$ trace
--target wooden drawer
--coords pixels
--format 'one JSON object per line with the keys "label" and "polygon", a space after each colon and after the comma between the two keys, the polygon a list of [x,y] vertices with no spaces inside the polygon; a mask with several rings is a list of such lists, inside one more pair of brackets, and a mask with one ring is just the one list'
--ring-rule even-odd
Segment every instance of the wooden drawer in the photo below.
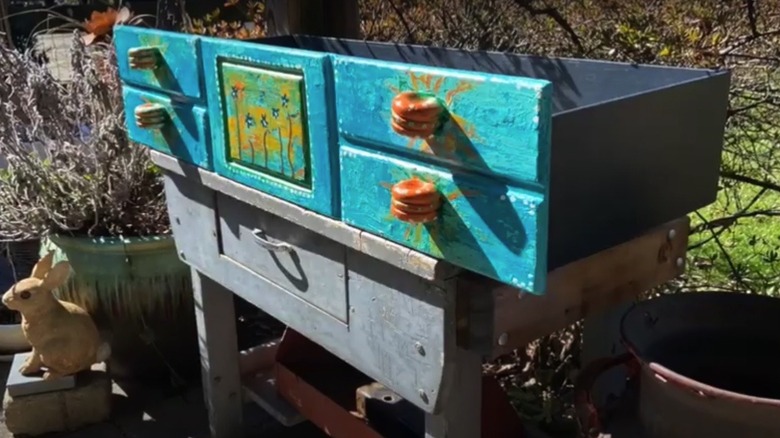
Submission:
{"label": "wooden drawer", "polygon": [[123,92],[125,111],[125,121],[130,139],[166,154],[171,155],[191,164],[207,169],[211,169],[211,159],[208,147],[208,125],[206,109],[197,105],[185,103],[175,103],[168,97],[153,93],[139,90],[125,85]]}
{"label": "wooden drawer", "polygon": [[339,132],[347,141],[369,147],[379,146],[406,153],[425,154],[426,158],[520,181],[546,184],[548,176],[552,86],[548,80],[475,72],[344,56],[334,56],[333,62]]}
{"label": "wooden drawer", "polygon": [[238,182],[329,216],[336,216],[337,192],[333,190],[338,172],[331,167],[335,157],[331,133],[332,106],[328,100],[330,83],[327,79],[330,64],[327,55],[282,49],[245,42],[204,38],[202,42],[204,69],[213,136],[214,165],[216,173]]}
{"label": "wooden drawer", "polygon": [[224,256],[229,258],[343,322],[347,322],[347,294],[345,270],[345,247],[321,235],[314,233],[272,214],[248,205],[226,195],[217,194],[221,251]]}
{"label": "wooden drawer", "polygon": [[[546,274],[546,251],[548,206],[543,193],[505,184],[498,180],[465,173],[453,172],[441,167],[413,162],[348,146],[342,146],[340,156],[342,187],[341,195],[343,220],[352,225],[462,267],[527,290],[544,290]],[[431,194],[439,204],[438,208],[427,209],[430,199],[425,193],[413,193],[423,185],[435,189]],[[391,203],[396,207],[395,212],[391,212]],[[423,211],[434,211],[431,215]]]}
{"label": "wooden drawer", "polygon": [[114,40],[120,77],[124,82],[174,95],[180,95],[195,99],[202,99],[200,65],[198,61],[200,38],[190,35],[131,26],[118,26],[115,30]]}

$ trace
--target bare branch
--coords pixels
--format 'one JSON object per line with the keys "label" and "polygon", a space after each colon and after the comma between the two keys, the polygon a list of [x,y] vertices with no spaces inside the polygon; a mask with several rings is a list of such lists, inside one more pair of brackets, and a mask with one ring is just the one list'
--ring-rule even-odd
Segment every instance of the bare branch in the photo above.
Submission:
{"label": "bare branch", "polygon": [[748,184],[774,191],[780,193],[780,185],[769,181],[764,181],[747,176],[738,174],[736,172],[723,170],[719,173],[721,177]]}
{"label": "bare branch", "polygon": [[749,25],[753,36],[758,38],[759,32],[757,26],[757,13],[755,5],[755,0],[745,0],[748,18]]}
{"label": "bare branch", "polygon": [[557,8],[548,6],[540,8],[533,5],[535,0],[514,0],[515,4],[526,10],[528,12],[533,16],[540,15],[546,15],[557,23],[567,34],[572,42],[576,47],[579,53],[585,52],[585,49],[580,38],[566,19],[565,19]]}

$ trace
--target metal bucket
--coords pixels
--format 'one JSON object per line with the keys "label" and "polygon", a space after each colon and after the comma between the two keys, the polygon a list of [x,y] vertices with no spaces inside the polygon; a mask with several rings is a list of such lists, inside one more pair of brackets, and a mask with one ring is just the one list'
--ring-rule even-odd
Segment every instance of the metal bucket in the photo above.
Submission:
{"label": "metal bucket", "polygon": [[589,397],[589,391],[599,374],[619,364],[628,364],[631,376],[639,381],[638,416],[643,436],[650,438],[780,437],[780,299],[746,294],[708,292],[668,295],[639,303],[624,314],[621,323],[621,337],[629,353],[618,357],[599,360],[589,365],[577,378],[577,408],[583,436],[598,436],[601,428],[600,418]]}

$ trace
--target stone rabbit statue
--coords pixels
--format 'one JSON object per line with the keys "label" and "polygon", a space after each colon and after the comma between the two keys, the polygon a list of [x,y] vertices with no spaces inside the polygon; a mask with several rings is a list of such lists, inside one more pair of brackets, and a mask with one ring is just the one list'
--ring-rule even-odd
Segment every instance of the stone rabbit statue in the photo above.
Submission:
{"label": "stone rabbit statue", "polygon": [[21,280],[10,288],[2,297],[3,304],[10,309],[19,311],[22,316],[22,329],[32,348],[32,354],[19,371],[24,375],[34,375],[45,369],[44,380],[50,380],[88,369],[94,364],[107,360],[110,355],[110,346],[102,341],[97,328],[90,315],[82,308],[72,303],[59,300],[53,295],[53,290],[65,283],[69,277],[70,265],[65,260],[52,267],[54,253],[50,252],[37,262],[30,277]]}

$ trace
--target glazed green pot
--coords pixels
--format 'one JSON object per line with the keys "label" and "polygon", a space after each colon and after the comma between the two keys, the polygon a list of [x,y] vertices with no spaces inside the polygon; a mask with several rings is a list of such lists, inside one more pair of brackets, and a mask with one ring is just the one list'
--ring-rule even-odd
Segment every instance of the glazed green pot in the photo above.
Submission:
{"label": "glazed green pot", "polygon": [[199,377],[199,359],[189,266],[179,261],[173,238],[169,236],[160,236],[140,238],[92,238],[55,236],[42,240],[41,255],[55,251],[54,263],[67,259],[73,269],[69,281],[57,291],[58,298],[78,304],[88,311],[111,343],[112,356],[108,363],[114,377],[150,380],[177,378],[188,380]]}

